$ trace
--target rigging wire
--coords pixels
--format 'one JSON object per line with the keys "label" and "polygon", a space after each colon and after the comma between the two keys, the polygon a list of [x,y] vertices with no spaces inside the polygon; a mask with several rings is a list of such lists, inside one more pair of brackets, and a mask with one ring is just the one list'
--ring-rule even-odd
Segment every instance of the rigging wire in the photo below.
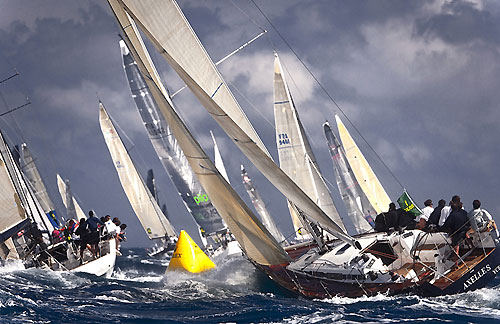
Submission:
{"label": "rigging wire", "polygon": [[267,16],[256,3],[255,0],[250,0],[267,21],[270,25],[276,32],[280,38],[286,45],[319,86],[324,93],[337,108],[353,127],[354,129],[373,152],[378,159],[400,186],[404,189],[404,187],[402,184],[385,162],[384,162],[380,156],[361,133],[358,129],[345,113],[312,71],[299,56],[298,54],[292,47]]}

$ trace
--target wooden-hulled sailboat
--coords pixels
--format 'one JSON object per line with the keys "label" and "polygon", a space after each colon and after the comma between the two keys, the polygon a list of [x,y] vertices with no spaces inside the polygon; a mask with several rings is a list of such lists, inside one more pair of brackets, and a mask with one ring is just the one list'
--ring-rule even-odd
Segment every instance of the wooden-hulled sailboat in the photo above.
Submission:
{"label": "wooden-hulled sailboat", "polygon": [[0,197],[3,201],[1,205],[6,209],[1,212],[0,231],[0,259],[5,261],[13,259],[21,260],[26,267],[38,267],[58,271],[84,272],[100,276],[105,275],[110,276],[114,267],[116,256],[116,246],[115,239],[103,239],[99,244],[99,258],[94,258],[86,253],[81,261],[78,251],[78,245],[71,241],[61,240],[56,241],[52,235],[54,227],[46,216],[43,208],[13,159],[10,151],[0,133],[0,179],[2,191]]}
{"label": "wooden-hulled sailboat", "polygon": [[140,54],[141,47],[132,48],[133,39],[126,40],[130,48],[141,58],[138,62],[140,69],[164,115],[194,171],[200,174],[199,178],[202,185],[240,244],[247,257],[270,277],[286,288],[309,297],[353,296],[370,295],[382,292],[399,293],[413,289],[423,294],[446,294],[482,287],[493,278],[500,269],[500,251],[491,231],[476,234],[477,239],[472,248],[466,249],[458,266],[448,260],[452,250],[447,236],[441,233],[426,233],[418,230],[392,233],[369,233],[354,238],[349,235],[316,204],[308,195],[273,162],[192,29],[175,1],[108,0],[123,29],[131,26],[121,18],[131,16],[221,127],[247,157],[292,203],[300,217],[330,233],[339,239],[310,248],[305,254],[291,258],[237,195],[221,175],[182,122],[156,84]]}
{"label": "wooden-hulled sailboat", "polygon": [[175,247],[177,236],[175,229],[163,213],[138,172],[102,102],[99,102],[99,121],[102,132],[123,189],[136,215],[150,240],[162,242],[158,245],[163,248],[157,252],[172,252]]}

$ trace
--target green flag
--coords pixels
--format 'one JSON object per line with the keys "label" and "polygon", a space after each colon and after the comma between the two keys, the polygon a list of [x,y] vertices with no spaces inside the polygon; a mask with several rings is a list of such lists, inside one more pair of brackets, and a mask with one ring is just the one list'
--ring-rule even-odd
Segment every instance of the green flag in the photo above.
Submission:
{"label": "green flag", "polygon": [[404,211],[409,213],[416,217],[422,214],[424,214],[423,213],[413,201],[409,195],[405,190],[401,196],[399,197],[397,201],[399,205]]}

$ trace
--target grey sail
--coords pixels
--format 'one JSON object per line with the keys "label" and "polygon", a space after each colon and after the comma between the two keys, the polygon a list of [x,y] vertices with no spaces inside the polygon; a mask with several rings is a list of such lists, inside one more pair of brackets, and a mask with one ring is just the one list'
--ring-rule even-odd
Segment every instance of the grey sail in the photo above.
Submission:
{"label": "grey sail", "polygon": [[133,57],[123,41],[120,42],[125,70],[133,97],[149,136],[151,142],[162,164],[182,199],[186,207],[202,230],[207,234],[215,233],[222,230],[226,227],[217,211],[212,204],[202,187],[197,177],[191,168],[186,158],[159,109],[150,91],[143,78]]}
{"label": "grey sail", "polygon": [[153,171],[152,169],[149,169],[147,175],[146,181],[146,185],[151,194],[156,201],[159,202],[158,197],[157,189]]}
{"label": "grey sail", "polygon": [[59,226],[59,222],[56,215],[55,205],[54,205],[49,196],[46,188],[43,182],[32,155],[25,142],[21,146],[22,153],[20,162],[21,161],[20,165],[24,175],[25,175],[31,188],[40,204],[44,212],[52,225],[57,227]]}
{"label": "grey sail", "polygon": [[260,194],[257,190],[253,184],[251,179],[248,174],[243,165],[241,165],[241,171],[242,181],[255,209],[260,217],[264,225],[275,238],[278,242],[284,242],[285,238],[281,232],[276,225],[270,214],[267,209],[265,204]]}
{"label": "grey sail", "polygon": [[343,201],[346,207],[349,217],[353,223],[356,230],[360,234],[372,230],[376,214],[375,210],[362,190],[348,162],[343,148],[338,140],[335,136],[328,122],[323,125],[330,153],[333,161],[337,185]]}

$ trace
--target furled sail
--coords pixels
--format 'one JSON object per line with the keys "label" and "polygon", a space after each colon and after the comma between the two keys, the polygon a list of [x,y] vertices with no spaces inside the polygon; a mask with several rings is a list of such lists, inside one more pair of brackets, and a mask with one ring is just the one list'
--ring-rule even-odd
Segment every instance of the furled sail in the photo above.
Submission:
{"label": "furled sail", "polygon": [[[278,150],[280,166],[285,172],[312,200],[318,204],[325,213],[345,231],[345,227],[335,206],[328,190],[323,180],[307,137],[299,117],[285,79],[278,55],[275,52],[274,71],[274,110],[276,134],[276,142]],[[296,231],[301,227],[301,223],[293,209],[290,209],[294,226]]]}
{"label": "furled sail", "polygon": [[217,143],[213,134],[211,130],[210,132],[214,145],[214,163],[216,167],[221,174],[226,180],[230,185],[230,182],[224,165],[221,154],[218,147]]}
{"label": "furled sail", "polygon": [[264,225],[276,239],[280,242],[284,242],[285,238],[281,232],[276,225],[274,221],[269,213],[263,200],[260,194],[257,190],[253,184],[251,179],[248,174],[243,165],[241,165],[241,174],[243,183],[246,190],[251,200],[254,207],[261,219]]}
{"label": "furled sail", "polygon": [[59,227],[59,220],[57,219],[55,207],[49,196],[46,188],[42,180],[33,158],[29,149],[28,148],[26,142],[21,145],[22,154],[21,155],[21,168],[28,181],[31,186],[31,188],[40,204],[47,217],[54,227]]}
{"label": "furled sail", "polygon": [[323,126],[329,149],[334,165],[336,180],[338,188],[347,210],[349,218],[351,219],[357,232],[361,234],[372,230],[376,213],[374,209],[363,192],[350,167],[342,147],[332,131],[328,121]]}
{"label": "furled sail", "polygon": [[347,129],[339,117],[335,116],[340,138],[350,166],[361,188],[366,195],[369,201],[374,208],[377,214],[387,210],[391,201],[385,190],[365,158],[349,133]]}
{"label": "furled sail", "polygon": [[129,20],[119,0],[108,0],[123,30],[127,36],[126,40],[127,44],[135,58],[147,84],[160,109],[184,153],[198,179],[235,237],[243,250],[249,258],[262,265],[275,265],[288,263],[290,259],[288,255],[241,199],[217,170],[199,144],[186,127],[171,105],[170,99],[166,97],[158,78],[154,77],[151,73],[152,69],[144,46],[139,38],[133,22]]}
{"label": "furled sail", "polygon": [[[117,0],[141,28],[159,50],[162,55],[196,96],[210,114],[240,149],[268,180],[300,209],[304,212],[311,221],[319,224],[327,231],[353,245],[359,246],[352,237],[345,233],[344,229],[327,216],[316,203],[311,200],[273,161],[226,84],[178,6],[174,1],[150,1],[146,2],[134,0]],[[207,192],[209,188],[202,184]]]}
{"label": "furled sail", "polygon": [[87,217],[74,197],[71,191],[69,179],[68,178],[65,182],[59,174],[57,174],[57,183],[60,195],[65,206],[68,219],[73,219],[77,221],[83,218],[87,220]]}
{"label": "furled sail", "polygon": [[207,196],[178,144],[176,139],[172,134],[169,127],[161,113],[149,89],[140,73],[136,63],[134,59],[123,41],[119,41],[122,53],[125,71],[127,76],[132,94],[141,117],[146,128],[151,142],[163,166],[179,193],[187,209],[191,214],[199,226],[207,234],[214,233],[222,230],[226,227],[221,218]]}
{"label": "furled sail", "polygon": [[176,236],[175,230],[161,211],[156,201],[146,187],[117,132],[102,103],[103,102],[99,102],[99,121],[104,138],[107,145],[116,170],[123,188],[132,207],[147,234],[150,239],[156,239],[163,238],[167,236]]}

